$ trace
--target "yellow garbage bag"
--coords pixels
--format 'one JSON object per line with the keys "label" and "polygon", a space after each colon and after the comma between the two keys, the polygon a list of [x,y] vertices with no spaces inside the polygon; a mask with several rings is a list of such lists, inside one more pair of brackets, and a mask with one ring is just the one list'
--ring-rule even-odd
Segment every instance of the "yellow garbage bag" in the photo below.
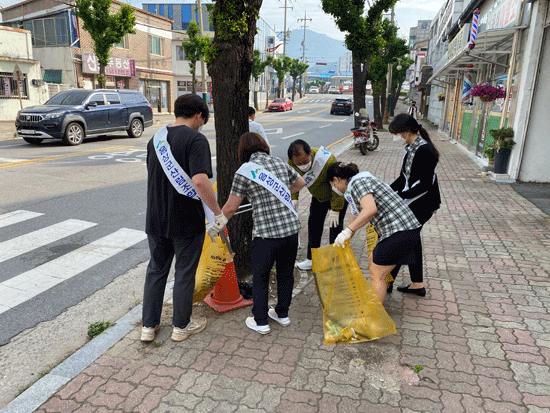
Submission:
{"label": "yellow garbage bag", "polygon": [[199,302],[203,300],[222,276],[227,262],[230,261],[231,257],[227,245],[223,243],[220,237],[216,237],[213,243],[208,235],[204,239],[203,247],[195,278],[195,285],[193,297],[193,302]]}
{"label": "yellow garbage bag", "polygon": [[351,248],[348,242],[344,248],[332,245],[312,250],[313,271],[323,311],[324,344],[345,343],[351,343],[377,339],[396,333],[395,325],[380,302],[374,290],[363,275]]}

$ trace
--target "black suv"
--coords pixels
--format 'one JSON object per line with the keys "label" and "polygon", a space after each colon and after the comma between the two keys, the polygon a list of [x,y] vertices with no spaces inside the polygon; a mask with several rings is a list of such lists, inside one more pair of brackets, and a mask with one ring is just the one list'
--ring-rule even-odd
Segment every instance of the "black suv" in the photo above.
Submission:
{"label": "black suv", "polygon": [[335,114],[342,113],[349,116],[353,113],[353,103],[351,99],[346,97],[337,97],[332,103],[331,107],[330,114]]}
{"label": "black suv", "polygon": [[61,138],[66,145],[79,145],[85,137],[119,131],[126,131],[131,138],[138,138],[143,134],[144,128],[153,125],[152,107],[143,94],[134,90],[113,90],[106,89],[92,90],[74,89],[60,92],[47,101],[44,105],[28,107],[18,112],[15,122],[17,133],[27,142],[33,144],[40,144],[44,139]]}

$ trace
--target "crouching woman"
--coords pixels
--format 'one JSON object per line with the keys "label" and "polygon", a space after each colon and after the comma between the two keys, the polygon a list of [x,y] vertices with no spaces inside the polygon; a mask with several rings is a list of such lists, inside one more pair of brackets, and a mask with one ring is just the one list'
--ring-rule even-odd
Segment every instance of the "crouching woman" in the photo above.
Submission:
{"label": "crouching woman", "polygon": [[369,258],[369,266],[371,277],[371,284],[382,304],[387,290],[386,277],[396,265],[402,265],[414,263],[416,259],[414,248],[420,240],[420,224],[411,210],[399,196],[393,191],[389,185],[379,180],[368,172],[359,173],[357,165],[350,163],[343,163],[339,162],[330,166],[327,172],[327,177],[334,192],[345,197],[350,206],[352,215],[348,226],[336,238],[335,245],[343,247],[346,240],[350,239],[357,231],[369,222],[373,225],[378,235],[378,243]]}

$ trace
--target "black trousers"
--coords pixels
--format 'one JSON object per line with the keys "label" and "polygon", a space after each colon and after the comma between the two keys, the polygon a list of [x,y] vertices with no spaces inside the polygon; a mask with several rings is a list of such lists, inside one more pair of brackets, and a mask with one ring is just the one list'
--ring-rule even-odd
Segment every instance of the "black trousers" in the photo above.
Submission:
{"label": "black trousers", "polygon": [[[413,250],[415,255],[415,264],[408,264],[411,281],[414,283],[423,283],[423,259],[421,238],[416,245]],[[422,214],[416,214],[419,221],[423,226],[433,215],[433,213],[426,213]],[[402,265],[397,265],[391,272],[392,277],[396,279]]]}
{"label": "black trousers", "polygon": [[[331,208],[331,204],[330,200],[325,202],[320,202],[313,196],[310,206],[310,214],[308,220],[308,236],[307,259],[311,260],[311,248],[320,248],[321,240],[325,224],[325,219]],[[331,227],[329,230],[329,243],[332,244],[338,235],[343,229],[344,220],[349,203],[345,202],[344,206],[339,214],[339,223],[337,227]]]}
{"label": "black trousers", "polygon": [[205,236],[204,231],[203,234],[190,236],[186,238],[170,239],[170,238],[148,235],[148,239],[151,256],[146,272],[143,302],[142,322],[144,327],[153,327],[160,324],[165,288],[168,276],[174,256],[175,256],[175,278],[173,290],[173,315],[172,322],[175,327],[185,328],[189,322],[192,312],[192,305],[196,271],[198,266]]}
{"label": "black trousers", "polygon": [[291,302],[294,283],[294,265],[296,258],[298,246],[298,233],[290,236],[282,238],[263,238],[257,237],[253,239],[252,246],[253,284],[253,302],[252,313],[257,325],[268,325],[268,295],[270,272],[275,262],[276,264],[277,296],[278,301],[275,310],[280,318],[288,317],[288,313]]}

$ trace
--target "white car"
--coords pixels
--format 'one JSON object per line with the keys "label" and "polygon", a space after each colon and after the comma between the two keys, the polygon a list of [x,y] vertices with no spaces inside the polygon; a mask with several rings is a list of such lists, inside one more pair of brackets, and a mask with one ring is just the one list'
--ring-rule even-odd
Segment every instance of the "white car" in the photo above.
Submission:
{"label": "white car", "polygon": [[331,94],[339,94],[341,93],[339,88],[335,86],[330,86],[328,90],[328,93]]}
{"label": "white car", "polygon": [[312,94],[318,94],[319,92],[319,91],[318,87],[310,87],[309,92],[307,93]]}

